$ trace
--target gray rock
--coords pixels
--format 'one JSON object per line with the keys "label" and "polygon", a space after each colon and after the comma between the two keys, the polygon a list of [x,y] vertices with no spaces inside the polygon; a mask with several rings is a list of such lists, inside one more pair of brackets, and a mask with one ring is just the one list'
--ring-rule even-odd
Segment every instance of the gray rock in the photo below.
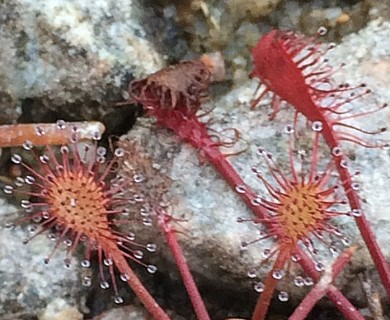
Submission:
{"label": "gray rock", "polygon": [[[60,249],[55,253],[55,257],[46,265],[43,260],[53,248],[54,242],[45,236],[39,236],[27,245],[23,244],[23,239],[29,236],[28,227],[21,228],[20,226],[10,229],[4,227],[5,223],[14,220],[17,208],[7,204],[1,198],[0,203],[0,244],[0,274],[1,284],[0,295],[0,318],[22,318],[22,316],[36,316],[41,313],[42,319],[57,319],[53,314],[59,313],[59,309],[66,314],[79,314],[80,300],[81,293],[83,289],[80,285],[80,279],[78,275],[78,264],[73,263],[70,269],[64,268],[65,251]],[[67,319],[76,319],[74,316]]]}
{"label": "gray rock", "polygon": [[0,51],[0,109],[3,113],[9,113],[7,121],[14,120],[20,112],[19,105],[21,100],[27,98],[41,99],[50,107],[81,102],[95,101],[99,104],[107,105],[108,95],[116,92],[116,100],[120,95],[120,89],[124,78],[131,75],[138,77],[158,70],[163,64],[161,57],[149,40],[150,36],[143,27],[143,19],[154,19],[139,0],[126,1],[99,1],[95,2],[75,1],[60,2],[54,1],[23,1],[15,0],[2,3],[0,7],[0,40],[2,44]]}

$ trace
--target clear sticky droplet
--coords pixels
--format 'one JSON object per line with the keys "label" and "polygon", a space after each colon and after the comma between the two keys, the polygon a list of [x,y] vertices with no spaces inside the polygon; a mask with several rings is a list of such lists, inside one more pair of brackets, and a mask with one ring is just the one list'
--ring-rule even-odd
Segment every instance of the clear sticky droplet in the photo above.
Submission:
{"label": "clear sticky droplet", "polygon": [[136,259],[142,259],[144,254],[143,253],[141,250],[135,250],[133,254]]}
{"label": "clear sticky droplet", "polygon": [[337,146],[332,149],[332,154],[337,157],[341,156],[342,154],[341,148]]}
{"label": "clear sticky droplet", "polygon": [[147,251],[151,252],[155,252],[157,248],[156,244],[152,243],[148,243],[146,246]]}
{"label": "clear sticky droplet", "polygon": [[254,284],[254,290],[259,293],[262,293],[264,291],[265,287],[265,286],[262,282],[258,282]]}
{"label": "clear sticky droplet", "polygon": [[38,126],[35,127],[35,131],[37,135],[38,136],[42,136],[46,133],[45,132],[42,127]]}
{"label": "clear sticky droplet", "polygon": [[252,269],[247,272],[247,276],[252,279],[257,277],[257,273],[256,269]]}
{"label": "clear sticky droplet", "polygon": [[117,304],[122,304],[124,301],[122,297],[120,296],[115,296],[114,298],[114,302]]}
{"label": "clear sticky droplet", "polygon": [[363,213],[361,209],[354,209],[351,211],[351,215],[355,217],[360,217],[364,214]]}
{"label": "clear sticky droplet", "polygon": [[246,191],[246,187],[243,185],[237,185],[235,188],[236,192],[240,194],[244,194]]}
{"label": "clear sticky droplet", "polygon": [[289,295],[288,293],[284,291],[280,291],[278,295],[278,299],[282,302],[285,302],[289,300]]}
{"label": "clear sticky droplet", "polygon": [[328,31],[326,27],[322,26],[317,29],[317,33],[319,36],[323,36],[327,34]]}
{"label": "clear sticky droplet", "polygon": [[31,141],[27,140],[23,143],[22,147],[26,150],[28,150],[28,151],[33,149],[33,143]]}
{"label": "clear sticky droplet", "polygon": [[64,155],[69,153],[69,148],[66,146],[61,146],[60,149],[61,154],[63,154]]}
{"label": "clear sticky droplet", "polygon": [[314,283],[313,279],[310,277],[306,277],[305,279],[304,277],[304,282],[305,286],[312,286]]}
{"label": "clear sticky droplet", "polygon": [[60,119],[61,120],[57,120],[56,124],[57,128],[61,130],[66,129],[66,123],[65,121]]}
{"label": "clear sticky droplet", "polygon": [[20,164],[22,161],[22,157],[18,154],[13,154],[11,157],[11,161],[15,164]]}
{"label": "clear sticky droplet", "polygon": [[144,181],[145,179],[145,177],[141,174],[136,174],[134,175],[133,176],[133,180],[135,183],[139,183]]}
{"label": "clear sticky droplet", "polygon": [[352,183],[351,186],[351,188],[356,191],[358,191],[360,188],[360,184],[355,182],[356,183]]}
{"label": "clear sticky droplet", "polygon": [[110,286],[108,282],[106,281],[101,281],[100,284],[101,289],[105,289],[104,290],[109,288]]}
{"label": "clear sticky droplet", "polygon": [[6,194],[13,194],[14,190],[14,188],[12,186],[8,185],[7,185],[3,188],[3,192]]}
{"label": "clear sticky droplet", "polygon": [[262,253],[262,257],[266,259],[267,258],[269,258],[271,254],[271,250],[269,249],[264,249]]}
{"label": "clear sticky droplet", "polygon": [[83,277],[82,281],[82,285],[87,287],[91,286],[92,282],[91,277],[87,276],[86,276],[84,277]]}
{"label": "clear sticky droplet", "polygon": [[135,233],[131,232],[129,232],[126,237],[128,240],[133,241],[134,241],[136,236],[135,237]]}
{"label": "clear sticky droplet", "polygon": [[290,135],[290,134],[294,133],[294,129],[292,125],[287,125],[284,130],[286,134]]}
{"label": "clear sticky droplet", "polygon": [[280,269],[275,269],[272,274],[272,276],[275,280],[279,280],[283,278],[284,276],[284,271]]}
{"label": "clear sticky droplet", "polygon": [[86,259],[85,259],[81,261],[81,266],[84,268],[89,268],[91,264],[90,260]]}
{"label": "clear sticky droplet", "polygon": [[124,149],[120,148],[116,148],[114,152],[114,154],[116,157],[120,157],[124,156],[125,153]]}
{"label": "clear sticky droplet", "polygon": [[295,286],[300,287],[304,286],[305,285],[304,280],[302,276],[297,276],[294,278],[294,282]]}
{"label": "clear sticky droplet", "polygon": [[323,123],[320,121],[314,121],[312,124],[312,130],[317,132],[321,132],[323,129]]}
{"label": "clear sticky droplet", "polygon": [[148,265],[147,267],[147,271],[152,274],[156,273],[157,271],[157,267],[154,265]]}
{"label": "clear sticky droplet", "polygon": [[121,274],[120,277],[121,280],[125,282],[127,282],[130,278],[131,277],[127,274]]}
{"label": "clear sticky droplet", "polygon": [[315,269],[319,272],[323,271],[324,270],[324,266],[323,263],[319,262],[318,262],[316,263],[315,264]]}
{"label": "clear sticky droplet", "polygon": [[103,262],[105,266],[109,266],[113,265],[113,263],[112,259],[108,258],[107,258],[103,260]]}

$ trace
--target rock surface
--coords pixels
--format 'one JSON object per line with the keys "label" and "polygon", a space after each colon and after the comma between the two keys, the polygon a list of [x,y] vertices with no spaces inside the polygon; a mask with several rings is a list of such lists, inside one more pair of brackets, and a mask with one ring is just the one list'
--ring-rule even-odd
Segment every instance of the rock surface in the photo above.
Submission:
{"label": "rock surface", "polygon": [[78,312],[80,297],[83,290],[79,280],[77,264],[73,264],[70,269],[64,268],[65,253],[58,250],[55,256],[48,264],[44,264],[44,259],[53,247],[53,242],[46,236],[38,237],[27,245],[23,244],[23,239],[29,236],[28,228],[17,227],[10,229],[4,227],[5,223],[13,220],[18,209],[5,203],[1,198],[0,213],[1,226],[0,231],[0,277],[1,281],[0,298],[0,318],[25,317],[41,314],[43,319],[60,319],[53,315],[58,313],[58,306],[61,306],[61,312],[67,312],[67,314],[79,314],[78,318],[73,317],[67,319],[80,319],[80,313]]}
{"label": "rock surface", "polygon": [[[119,98],[121,86],[132,76],[137,77],[156,71],[163,65],[163,60],[149,39],[150,35],[144,28],[144,19],[155,19],[139,0],[104,1],[96,1],[92,3],[87,1],[40,1],[16,0],[3,2],[0,6],[0,39],[2,46],[0,53],[0,109],[5,121],[13,121],[20,112],[20,105],[24,98],[42,99],[47,107],[64,106],[71,103],[87,104],[92,101],[99,105],[107,105],[112,99],[110,94]],[[10,114],[5,118],[4,113]],[[35,108],[43,108],[42,105]]]}

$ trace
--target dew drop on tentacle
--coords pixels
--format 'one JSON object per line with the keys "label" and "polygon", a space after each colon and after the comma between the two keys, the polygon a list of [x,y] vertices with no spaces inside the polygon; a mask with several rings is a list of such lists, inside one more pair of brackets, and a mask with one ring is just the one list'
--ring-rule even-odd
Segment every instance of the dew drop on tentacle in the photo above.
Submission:
{"label": "dew drop on tentacle", "polygon": [[103,264],[106,266],[112,266],[113,264],[113,263],[112,259],[108,258],[107,258],[103,260]]}
{"label": "dew drop on tentacle", "polygon": [[323,123],[320,121],[314,121],[312,124],[312,130],[317,132],[321,132],[323,129]]}
{"label": "dew drop on tentacle", "polygon": [[291,261],[296,262],[300,261],[301,259],[301,257],[297,254],[292,254],[291,257]]}
{"label": "dew drop on tentacle", "polygon": [[125,153],[124,149],[120,148],[116,148],[114,152],[114,155],[117,157],[123,157]]}
{"label": "dew drop on tentacle", "polygon": [[351,243],[352,242],[348,239],[350,238],[344,237],[343,238],[342,236],[341,241],[344,246],[349,246]]}
{"label": "dew drop on tentacle", "polygon": [[364,214],[363,213],[361,209],[352,209],[351,214],[352,216],[356,217],[360,217]]}
{"label": "dew drop on tentacle", "polygon": [[42,127],[38,126],[35,127],[35,131],[37,135],[38,136],[42,136],[46,133],[45,132]]}
{"label": "dew drop on tentacle", "polygon": [[35,181],[35,178],[33,176],[27,175],[24,180],[26,184],[33,185]]}
{"label": "dew drop on tentacle", "polygon": [[144,181],[145,179],[145,177],[141,174],[134,174],[133,176],[133,180],[135,183],[139,183]]}
{"label": "dew drop on tentacle", "polygon": [[332,255],[333,256],[337,256],[338,252],[337,248],[333,246],[331,246],[330,245],[329,250]]}
{"label": "dew drop on tentacle", "polygon": [[313,279],[311,277],[308,277],[304,278],[304,285],[307,286],[312,286],[314,283]]}
{"label": "dew drop on tentacle", "polygon": [[117,304],[122,304],[124,301],[122,297],[120,296],[115,296],[114,298],[114,302]]}
{"label": "dew drop on tentacle", "polygon": [[322,26],[317,29],[317,33],[319,36],[323,36],[327,34],[328,31],[326,27]]}
{"label": "dew drop on tentacle", "polygon": [[294,133],[294,129],[292,125],[287,125],[284,130],[285,133],[289,135],[293,133]]}
{"label": "dew drop on tentacle", "polygon": [[88,268],[92,265],[91,264],[90,260],[86,259],[85,259],[81,261],[81,266],[84,268]]}
{"label": "dew drop on tentacle", "polygon": [[258,282],[254,284],[254,290],[259,293],[262,293],[264,291],[265,287],[265,286],[262,282]]}
{"label": "dew drop on tentacle", "polygon": [[64,261],[64,266],[66,269],[70,269],[71,265],[71,262],[69,258],[65,258]]}
{"label": "dew drop on tentacle", "polygon": [[109,288],[110,286],[108,282],[106,281],[101,281],[100,284],[100,288],[104,290]]}
{"label": "dew drop on tentacle", "polygon": [[337,157],[338,157],[342,155],[342,151],[340,147],[337,146],[332,149],[332,154]]}
{"label": "dew drop on tentacle", "polygon": [[322,272],[323,271],[325,267],[323,263],[319,262],[316,262],[315,264],[315,268],[318,272]]}
{"label": "dew drop on tentacle", "polygon": [[10,195],[8,194],[13,194],[14,190],[14,188],[12,186],[8,185],[6,185],[3,189],[3,191],[4,193]]}
{"label": "dew drop on tentacle", "polygon": [[4,224],[4,227],[7,229],[11,229],[15,227],[15,224],[12,222],[8,222]]}
{"label": "dew drop on tentacle", "polygon": [[128,239],[130,241],[134,241],[136,236],[135,237],[135,233],[131,232],[129,232],[126,237],[126,239]]}
{"label": "dew drop on tentacle", "polygon": [[260,149],[259,147],[257,153],[262,156],[265,154],[265,150],[264,149],[260,147]]}
{"label": "dew drop on tentacle", "polygon": [[360,184],[356,182],[355,182],[351,184],[351,188],[356,191],[360,190]]}
{"label": "dew drop on tentacle", "polygon": [[69,148],[66,146],[61,146],[60,149],[61,154],[64,155],[69,153]]}
{"label": "dew drop on tentacle", "polygon": [[120,279],[125,282],[127,282],[130,278],[131,277],[127,274],[123,274],[123,272],[120,276]]}
{"label": "dew drop on tentacle", "polygon": [[281,280],[284,276],[284,271],[280,269],[275,269],[272,274],[272,277],[276,280]]}
{"label": "dew drop on tentacle", "polygon": [[248,243],[245,241],[241,241],[240,248],[242,250],[248,250]]}
{"label": "dew drop on tentacle", "polygon": [[142,259],[144,255],[142,251],[141,250],[137,250],[133,252],[133,256],[137,259]]}
{"label": "dew drop on tentacle", "polygon": [[237,185],[235,188],[236,192],[240,194],[244,194],[246,191],[246,187],[243,185]]}
{"label": "dew drop on tentacle", "polygon": [[15,164],[21,164],[22,162],[22,157],[18,154],[13,154],[11,157],[11,161]]}
{"label": "dew drop on tentacle", "polygon": [[251,204],[255,206],[259,206],[262,202],[262,199],[259,197],[257,197],[251,200]]}
{"label": "dew drop on tentacle", "polygon": [[340,166],[343,168],[347,168],[348,166],[348,161],[346,159],[342,159],[340,162]]}
{"label": "dew drop on tentacle", "polygon": [[92,280],[90,276],[84,276],[82,280],[82,285],[86,287],[87,287],[91,286],[92,282]]}
{"label": "dew drop on tentacle", "polygon": [[155,252],[157,248],[156,244],[152,243],[148,243],[146,246],[147,251],[150,252]]}
{"label": "dew drop on tentacle", "polygon": [[256,269],[252,269],[247,272],[247,276],[250,278],[255,278],[257,277],[257,273]]}
{"label": "dew drop on tentacle", "polygon": [[271,250],[269,249],[264,249],[262,252],[262,257],[266,259],[270,257],[271,255]]}
{"label": "dew drop on tentacle", "polygon": [[302,276],[297,276],[294,278],[294,282],[295,286],[300,287],[304,286],[305,285],[304,280]]}
{"label": "dew drop on tentacle", "polygon": [[289,299],[289,295],[288,293],[284,291],[280,291],[278,294],[278,297],[279,301],[283,302],[287,302]]}
{"label": "dew drop on tentacle", "polygon": [[152,274],[156,273],[157,271],[157,267],[154,265],[148,265],[147,267],[147,271]]}
{"label": "dew drop on tentacle", "polygon": [[143,225],[148,226],[152,226],[152,219],[148,217],[144,217],[142,220]]}
{"label": "dew drop on tentacle", "polygon": [[22,147],[26,150],[28,151],[33,149],[33,143],[31,141],[27,140],[23,143]]}
{"label": "dew drop on tentacle", "polygon": [[66,129],[66,122],[64,120],[60,119],[61,120],[57,120],[56,125],[58,129],[62,130]]}
{"label": "dew drop on tentacle", "polygon": [[19,176],[20,177],[16,177],[15,182],[15,186],[20,187],[24,185],[24,180],[23,178]]}
{"label": "dew drop on tentacle", "polygon": [[42,164],[46,164],[49,163],[50,159],[49,156],[46,155],[46,154],[44,154],[40,156],[39,155],[39,159]]}
{"label": "dew drop on tentacle", "polygon": [[96,150],[96,155],[102,157],[104,157],[107,153],[107,149],[105,147],[99,146]]}

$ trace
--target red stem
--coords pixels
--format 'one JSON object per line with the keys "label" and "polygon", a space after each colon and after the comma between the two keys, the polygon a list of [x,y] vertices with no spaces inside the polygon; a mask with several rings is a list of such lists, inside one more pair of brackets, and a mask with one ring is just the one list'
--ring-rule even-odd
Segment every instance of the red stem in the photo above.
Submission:
{"label": "red stem", "polygon": [[268,274],[264,285],[264,292],[260,295],[255,308],[254,312],[252,316],[252,320],[264,320],[268,310],[272,297],[277,285],[278,281],[273,276],[273,272],[278,269],[283,269],[284,266],[288,258],[289,250],[283,250],[282,248],[278,255],[272,269]]}
{"label": "red stem", "polygon": [[[390,296],[390,267],[383,254],[377,242],[374,234],[364,214],[359,217],[354,217],[357,225],[364,241],[369,251],[380,276],[383,285],[389,296]],[[343,156],[334,155],[333,152],[332,153],[336,168],[340,176],[340,180],[342,184],[349,202],[351,209],[357,209],[363,211],[360,203],[360,199],[356,191],[352,187],[352,178],[347,168],[341,165],[341,161],[343,160]],[[327,144],[332,151],[339,145],[337,140],[329,124],[324,124],[323,136]]]}
{"label": "red stem", "polygon": [[177,239],[176,234],[169,224],[169,216],[161,209],[156,209],[157,214],[159,218],[159,223],[163,231],[169,247],[172,254],[175,260],[177,266],[179,270],[188,294],[196,314],[199,320],[210,320],[208,313],[202,298],[199,292],[186,260]]}
{"label": "red stem", "polygon": [[158,304],[153,297],[149,292],[143,285],[135,273],[131,268],[126,260],[118,249],[118,248],[113,245],[108,245],[107,248],[104,248],[104,251],[109,253],[112,257],[114,261],[116,266],[121,273],[129,276],[127,282],[131,288],[145,307],[155,320],[169,320],[171,319],[165,312]]}
{"label": "red stem", "polygon": [[[334,285],[330,285],[330,286],[326,294],[333,303],[345,317],[346,319],[351,320],[364,320],[364,319],[357,310],[350,302]],[[316,270],[315,265],[312,259],[302,250],[299,253],[301,259],[300,262],[301,265],[307,274],[317,282],[320,278],[320,273]]]}
{"label": "red stem", "polygon": [[[327,292],[331,287],[334,287],[332,283],[336,277],[350,260],[353,254],[356,250],[356,247],[352,247],[345,250],[336,261],[333,265],[331,270],[326,270],[320,279],[312,290],[305,297],[289,318],[289,320],[304,320],[308,315],[315,305]],[[357,311],[355,308],[352,308],[356,310],[355,315],[353,319],[365,319]],[[357,313],[360,317],[356,317]]]}

